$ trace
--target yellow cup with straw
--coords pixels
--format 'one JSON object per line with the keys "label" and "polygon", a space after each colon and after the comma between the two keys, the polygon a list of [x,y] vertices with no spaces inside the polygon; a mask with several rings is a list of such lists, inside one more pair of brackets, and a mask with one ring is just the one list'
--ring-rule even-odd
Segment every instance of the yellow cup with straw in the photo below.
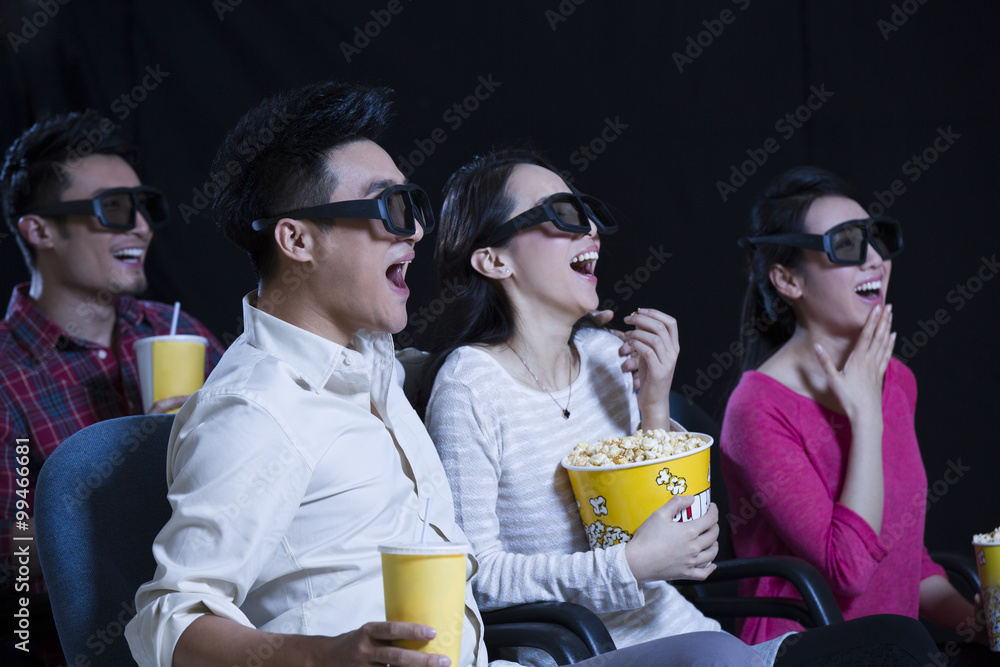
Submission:
{"label": "yellow cup with straw", "polygon": [[161,399],[189,395],[203,386],[205,378],[205,356],[208,342],[205,337],[193,335],[177,335],[176,331],[180,310],[180,302],[175,302],[169,335],[153,336],[138,340],[134,345],[136,354],[144,413],[148,413],[152,405]]}

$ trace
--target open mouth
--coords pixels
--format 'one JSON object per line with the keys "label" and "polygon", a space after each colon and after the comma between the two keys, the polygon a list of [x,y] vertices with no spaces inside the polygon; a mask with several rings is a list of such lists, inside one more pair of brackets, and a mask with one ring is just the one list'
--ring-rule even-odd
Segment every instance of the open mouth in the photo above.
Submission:
{"label": "open mouth", "polygon": [[112,252],[112,256],[116,259],[123,262],[136,264],[141,262],[145,250],[141,248],[123,248]]}
{"label": "open mouth", "polygon": [[874,280],[870,280],[855,287],[854,292],[863,298],[878,298],[882,288],[882,279],[876,279]]}
{"label": "open mouth", "polygon": [[405,280],[406,267],[410,262],[410,260],[393,264],[386,270],[386,275],[389,282],[398,289],[403,290],[408,290]]}
{"label": "open mouth", "polygon": [[570,262],[571,269],[576,272],[587,277],[594,277],[594,273],[598,256],[598,252],[594,251],[589,251],[573,257]]}

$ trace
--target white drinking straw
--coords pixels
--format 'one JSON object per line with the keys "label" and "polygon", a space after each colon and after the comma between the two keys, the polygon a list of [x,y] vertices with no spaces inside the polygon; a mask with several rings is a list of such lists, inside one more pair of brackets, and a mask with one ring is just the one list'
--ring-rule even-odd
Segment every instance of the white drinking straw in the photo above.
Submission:
{"label": "white drinking straw", "polygon": [[429,496],[426,501],[425,508],[425,515],[420,539],[420,543],[424,545],[426,538],[426,534],[429,521],[431,502],[432,499]]}
{"label": "white drinking straw", "polygon": [[176,300],[174,306],[170,330],[170,336],[176,335],[176,333],[178,322],[180,310],[180,302]]}

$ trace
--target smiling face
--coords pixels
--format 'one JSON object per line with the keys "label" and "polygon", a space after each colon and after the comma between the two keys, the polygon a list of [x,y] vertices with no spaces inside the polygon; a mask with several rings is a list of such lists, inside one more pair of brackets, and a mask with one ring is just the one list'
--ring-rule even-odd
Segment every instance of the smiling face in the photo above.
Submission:
{"label": "smiling face", "polygon": [[[600,239],[592,222],[589,234],[575,234],[559,230],[549,221],[520,231],[501,252],[510,264],[512,280],[505,281],[505,287],[516,291],[523,298],[554,312],[565,312],[574,320],[597,308],[599,303],[596,289],[597,281],[595,270],[600,248]],[[559,175],[538,165],[520,164],[513,169],[506,185],[507,191],[515,203],[511,218],[541,204],[549,195],[572,192]]]}
{"label": "smiling face", "polygon": [[[804,324],[811,327],[818,326],[833,334],[857,335],[872,309],[878,304],[885,304],[891,269],[892,260],[883,260],[873,246],[869,245],[865,262],[856,266],[834,265],[823,252],[803,250],[801,263],[794,271],[800,283],[800,296],[796,300],[798,317],[806,319]],[[866,211],[854,200],[837,196],[825,196],[814,201],[808,210],[804,223],[804,233],[822,234],[839,223],[868,218]]]}
{"label": "smiling face", "polygon": [[[145,291],[147,283],[144,271],[146,252],[153,235],[147,221],[137,211],[135,228],[126,231],[114,230],[101,226],[97,216],[66,215],[66,224],[58,227],[50,217],[46,219],[50,228],[47,247],[38,247],[37,267],[44,277],[46,288],[75,292],[83,299],[108,292],[115,294],[138,294]],[[89,199],[111,188],[140,186],[141,182],[133,169],[121,157],[108,155],[92,155],[67,166],[65,172],[69,185],[61,194],[60,201]]]}
{"label": "smiling face", "polygon": [[[315,313],[309,328],[345,345],[359,328],[394,333],[403,329],[407,322],[406,302],[410,292],[404,278],[409,264],[415,258],[414,245],[423,237],[423,229],[417,224],[417,233],[408,237],[395,236],[386,230],[381,220],[337,218],[329,227],[315,234],[315,263],[308,279],[308,309]],[[337,186],[330,198],[330,202],[375,198],[389,186],[406,182],[390,156],[378,145],[368,140],[359,140],[336,148],[329,154],[328,163],[337,178]]]}

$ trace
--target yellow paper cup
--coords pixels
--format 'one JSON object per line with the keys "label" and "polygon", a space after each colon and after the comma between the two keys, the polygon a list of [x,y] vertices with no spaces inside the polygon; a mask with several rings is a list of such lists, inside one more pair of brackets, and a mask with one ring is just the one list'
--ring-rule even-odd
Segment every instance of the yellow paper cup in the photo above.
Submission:
{"label": "yellow paper cup", "polygon": [[694,495],[695,502],[680,514],[679,521],[688,521],[701,517],[708,509],[710,502],[710,448],[715,439],[706,434],[692,433],[708,443],[694,450],[654,461],[613,466],[585,467],[568,465],[564,458],[562,465],[567,470],[591,548],[604,548],[629,541],[639,526],[655,511],[676,495]]}
{"label": "yellow paper cup", "polygon": [[996,543],[973,542],[981,589],[987,621],[987,629],[991,651],[1000,652],[1000,544]]}
{"label": "yellow paper cup", "polygon": [[427,641],[398,641],[398,646],[428,653],[445,655],[451,659],[452,665],[459,665],[465,605],[466,571],[466,557],[470,545],[450,543],[424,544],[380,545],[386,614],[386,620],[419,623],[433,627],[437,633],[434,639]]}
{"label": "yellow paper cup", "polygon": [[165,398],[188,395],[201,388],[205,378],[205,355],[208,342],[206,338],[194,335],[164,335],[144,338],[135,342],[134,347],[136,352],[143,407],[143,412],[147,412],[154,403]]}

